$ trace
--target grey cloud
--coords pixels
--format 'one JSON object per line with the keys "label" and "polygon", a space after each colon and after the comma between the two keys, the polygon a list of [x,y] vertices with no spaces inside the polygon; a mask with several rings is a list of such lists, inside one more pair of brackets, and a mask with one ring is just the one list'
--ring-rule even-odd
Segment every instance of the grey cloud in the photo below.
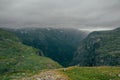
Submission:
{"label": "grey cloud", "polygon": [[87,28],[110,28],[119,27],[120,25],[120,0],[0,0],[0,27],[68,27]]}

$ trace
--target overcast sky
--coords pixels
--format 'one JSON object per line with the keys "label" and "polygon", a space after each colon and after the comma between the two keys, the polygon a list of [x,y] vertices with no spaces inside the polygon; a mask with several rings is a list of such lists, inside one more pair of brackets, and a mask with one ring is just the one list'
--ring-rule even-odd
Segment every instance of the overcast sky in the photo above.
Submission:
{"label": "overcast sky", "polygon": [[106,29],[120,27],[120,0],[0,0],[0,27],[74,27],[82,29],[92,29],[90,28],[99,29]]}

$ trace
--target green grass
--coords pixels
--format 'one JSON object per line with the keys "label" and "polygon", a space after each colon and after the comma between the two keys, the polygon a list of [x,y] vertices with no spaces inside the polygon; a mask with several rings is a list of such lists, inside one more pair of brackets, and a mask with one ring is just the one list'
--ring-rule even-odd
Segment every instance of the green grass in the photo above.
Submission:
{"label": "green grass", "polygon": [[46,69],[54,69],[62,67],[56,62],[46,57],[40,56],[36,54],[39,51],[36,49],[22,44],[19,40],[13,33],[0,29],[0,80],[8,80],[16,78],[20,78],[20,77],[32,75],[36,73],[41,70]]}
{"label": "green grass", "polygon": [[73,67],[71,68],[66,69],[66,71],[61,70],[66,76],[67,74],[69,78],[70,76],[71,80],[120,80],[120,76],[117,75],[120,75],[120,67]]}

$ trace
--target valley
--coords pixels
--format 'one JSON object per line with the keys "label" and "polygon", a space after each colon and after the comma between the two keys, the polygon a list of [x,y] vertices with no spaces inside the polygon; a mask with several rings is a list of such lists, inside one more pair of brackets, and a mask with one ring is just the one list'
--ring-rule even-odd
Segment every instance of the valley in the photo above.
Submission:
{"label": "valley", "polygon": [[38,49],[43,52],[43,56],[49,57],[56,61],[60,64],[65,67],[70,66],[71,60],[72,62],[74,52],[76,51],[78,46],[79,46],[79,43],[90,33],[86,31],[82,31],[72,28],[59,28],[61,29],[53,28],[25,28],[21,29],[11,30],[13,32],[18,36],[23,44],[34,47]]}
{"label": "valley", "polygon": [[120,80],[120,0],[0,0],[0,80]]}
{"label": "valley", "polygon": [[120,80],[120,36],[119,38],[120,32],[120,28],[114,29],[115,30],[103,31],[96,31],[89,34],[89,32],[83,31],[79,31],[75,29],[62,29],[44,28],[34,29],[28,28],[30,29],[24,28],[26,29],[0,29],[0,80]]}

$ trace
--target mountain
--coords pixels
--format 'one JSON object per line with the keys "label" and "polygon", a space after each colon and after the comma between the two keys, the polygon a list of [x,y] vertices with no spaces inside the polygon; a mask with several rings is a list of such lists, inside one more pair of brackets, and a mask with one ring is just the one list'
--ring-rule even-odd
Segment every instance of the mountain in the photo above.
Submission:
{"label": "mountain", "polygon": [[[35,31],[32,29],[30,33],[28,29],[26,30],[8,30],[0,29],[0,80],[119,80],[120,78],[120,66],[119,68],[120,62],[120,37],[119,38],[120,32],[120,28],[117,28],[117,29],[109,31],[104,31],[94,32],[88,35],[84,40],[79,43],[81,44],[76,44],[73,46],[79,45],[79,47],[74,56],[73,59],[72,65],[91,66],[98,66],[100,67],[82,67],[76,66],[65,68],[61,68],[61,66],[56,62],[46,57],[43,57],[47,54],[44,54],[38,46],[39,50],[35,48],[28,46],[26,46],[24,42],[24,44],[20,41],[24,41],[24,38],[29,42],[27,38],[29,38],[32,43],[33,36],[35,36],[37,36],[33,38],[37,38],[38,36],[38,31],[41,33],[46,32],[48,33],[42,35],[41,34],[42,38],[39,38],[39,40],[45,39],[42,41],[44,41],[48,40],[49,42],[48,37],[46,40],[46,36],[51,33],[51,36],[49,37],[53,38],[56,36],[53,36],[52,32],[56,31],[56,30],[49,32],[47,32],[52,29],[47,29],[48,31],[46,31],[40,32],[41,29],[35,29]],[[35,34],[30,37],[26,37],[33,32],[34,31],[34,34],[36,30],[36,35]],[[15,32],[20,38],[21,36],[21,40],[14,34]],[[52,40],[57,41],[61,38],[57,38],[57,40],[52,39]],[[57,36],[59,32],[57,32],[56,32]],[[73,40],[73,44],[71,43],[73,45],[75,43]],[[52,46],[46,46],[49,48]],[[106,66],[101,66],[102,65],[108,65]],[[70,36],[69,39],[67,39],[69,42]],[[27,36],[25,36],[25,32],[26,34]],[[63,39],[66,39],[66,35],[65,38]],[[76,38],[75,41],[77,38],[76,36]],[[65,45],[67,42],[66,40],[66,42]],[[55,69],[58,68],[60,69]],[[24,36],[23,34],[24,32]],[[118,68],[117,66],[118,64]]]}
{"label": "mountain", "polygon": [[72,64],[76,65],[87,66],[95,66],[108,65],[113,66],[120,65],[120,28],[116,28],[118,29],[107,31],[98,31],[92,32],[92,33],[88,35],[88,37],[86,38],[81,42],[79,47],[77,51],[75,52],[74,57],[72,63]]}
{"label": "mountain", "polygon": [[82,40],[87,36],[88,32],[82,31],[76,29],[70,28],[62,28],[58,29],[54,28],[22,28],[24,29],[20,29],[12,30],[21,40],[24,44],[34,47],[38,49],[41,49],[44,54],[44,56],[45,56],[49,57],[58,62],[62,65],[65,66],[69,66],[69,64],[70,64],[73,57],[74,52],[75,52],[81,40]]}
{"label": "mountain", "polygon": [[[20,77],[21,76],[25,76],[29,74],[34,74],[34,73],[44,69],[51,69],[60,68],[61,66],[56,62],[46,57],[40,56],[38,54],[38,49],[33,48],[29,46],[23,45],[17,37],[12,33],[8,31],[1,29],[0,30],[0,73],[1,77],[0,75],[0,80],[10,80],[8,79],[13,80],[11,79],[16,77],[16,76]],[[39,50],[39,54],[43,54],[40,52]]]}

